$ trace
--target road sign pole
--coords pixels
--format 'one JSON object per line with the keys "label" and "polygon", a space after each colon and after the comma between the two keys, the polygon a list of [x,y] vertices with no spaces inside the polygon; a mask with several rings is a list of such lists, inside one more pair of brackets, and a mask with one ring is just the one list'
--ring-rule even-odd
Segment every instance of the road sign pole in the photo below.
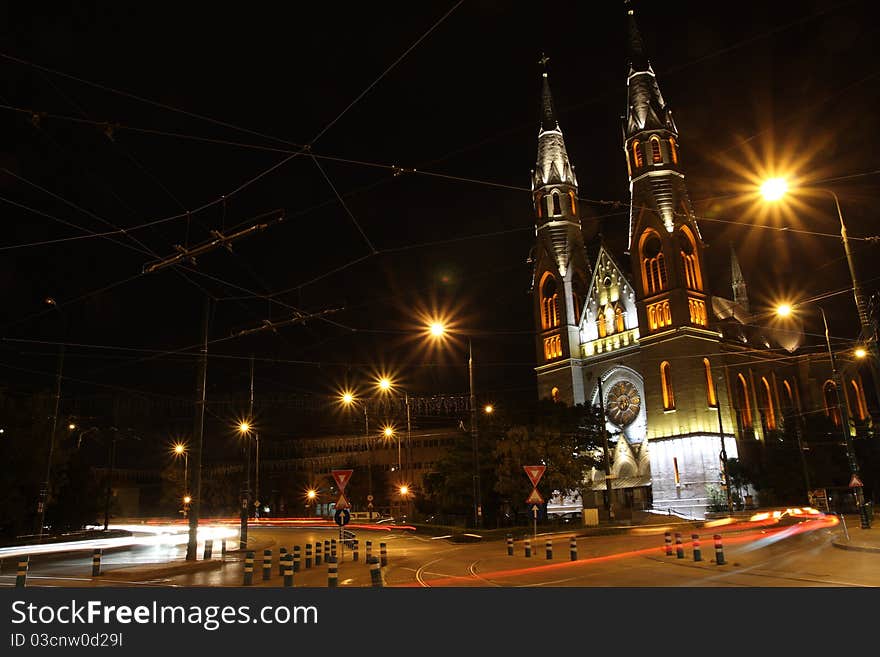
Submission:
{"label": "road sign pole", "polygon": [[535,541],[537,542],[537,534],[536,527],[538,511],[538,506],[534,505],[532,508],[533,514],[533,533]]}

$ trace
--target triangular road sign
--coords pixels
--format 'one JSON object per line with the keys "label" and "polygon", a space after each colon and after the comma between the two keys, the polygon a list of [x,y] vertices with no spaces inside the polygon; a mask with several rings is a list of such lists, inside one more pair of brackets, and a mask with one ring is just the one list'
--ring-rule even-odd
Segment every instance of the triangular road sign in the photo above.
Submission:
{"label": "triangular road sign", "polygon": [[350,504],[345,497],[344,494],[340,494],[340,496],[335,505],[336,510],[346,509],[350,508]]}
{"label": "triangular road sign", "polygon": [[532,465],[530,466],[523,466],[523,467],[533,486],[533,487],[537,487],[538,483],[542,477],[547,467],[543,465]]}
{"label": "triangular road sign", "polygon": [[849,483],[849,487],[851,488],[860,487],[864,487],[863,483],[858,476],[854,473]]}
{"label": "triangular road sign", "polygon": [[353,470],[348,468],[347,470],[332,470],[331,473],[335,480],[341,493],[343,491],[350,480]]}
{"label": "triangular road sign", "polygon": [[526,504],[543,504],[544,500],[536,488],[535,488],[526,500]]}

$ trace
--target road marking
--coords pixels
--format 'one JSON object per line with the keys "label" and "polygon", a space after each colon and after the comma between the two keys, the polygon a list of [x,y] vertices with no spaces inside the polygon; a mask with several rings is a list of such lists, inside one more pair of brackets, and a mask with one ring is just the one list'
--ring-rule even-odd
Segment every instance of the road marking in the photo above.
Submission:
{"label": "road marking", "polygon": [[480,562],[478,560],[470,564],[468,568],[469,573],[474,577],[486,583],[496,587],[501,587],[501,585],[491,581],[477,574],[475,570],[476,565]]}
{"label": "road marking", "polygon": [[441,557],[425,564],[418,569],[415,574],[416,579],[422,587],[430,588],[430,585],[423,580],[422,575],[425,571],[426,567],[434,563],[441,561],[444,557]]}

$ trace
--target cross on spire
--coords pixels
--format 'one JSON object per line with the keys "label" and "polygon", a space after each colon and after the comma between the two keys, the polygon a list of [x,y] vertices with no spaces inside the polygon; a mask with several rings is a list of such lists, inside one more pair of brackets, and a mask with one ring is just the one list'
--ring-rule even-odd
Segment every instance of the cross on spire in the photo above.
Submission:
{"label": "cross on spire", "polygon": [[546,72],[547,65],[550,60],[550,59],[546,54],[542,52],[542,55],[538,62],[545,70]]}

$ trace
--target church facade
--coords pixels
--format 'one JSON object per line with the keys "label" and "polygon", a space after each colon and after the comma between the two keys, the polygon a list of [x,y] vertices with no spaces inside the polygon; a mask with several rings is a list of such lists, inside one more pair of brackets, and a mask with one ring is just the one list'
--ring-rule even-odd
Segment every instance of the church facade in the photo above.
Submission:
{"label": "church facade", "polygon": [[[603,407],[613,453],[610,478],[596,470],[583,489],[583,506],[610,506],[620,514],[632,509],[651,508],[702,518],[724,485],[723,458],[737,457],[744,443],[763,440],[767,433],[781,428],[784,416],[817,406],[833,417],[835,393],[830,369],[782,348],[784,340],[753,327],[745,283],[732,247],[723,257],[730,258],[731,284],[728,294],[713,294],[707,273],[706,249],[687,189],[679,131],[647,56],[632,11],[627,14],[629,50],[622,146],[630,191],[630,211],[625,239],[605,239],[596,222],[580,215],[578,183],[553,105],[548,75],[543,73],[537,160],[531,184],[536,234],[531,260],[539,396],[570,405],[587,404]],[[851,374],[852,386],[844,384],[850,415],[867,417],[863,386],[857,374]],[[611,482],[612,493],[606,497],[605,483]]]}

